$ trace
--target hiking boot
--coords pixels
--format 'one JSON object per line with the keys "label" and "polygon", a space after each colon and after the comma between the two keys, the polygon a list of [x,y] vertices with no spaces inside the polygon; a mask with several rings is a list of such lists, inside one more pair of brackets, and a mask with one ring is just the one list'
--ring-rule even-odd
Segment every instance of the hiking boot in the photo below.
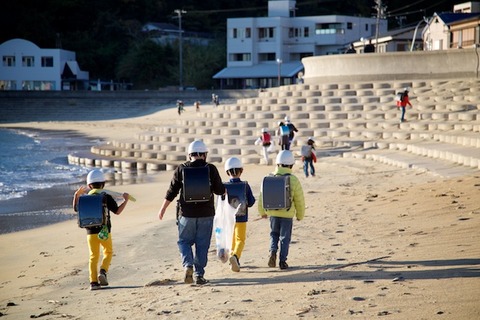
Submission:
{"label": "hiking boot", "polygon": [[235,272],[239,272],[240,270],[240,265],[238,257],[236,255],[232,255],[229,260],[231,265],[231,270]]}
{"label": "hiking boot", "polygon": [[185,272],[184,283],[189,284],[193,283],[193,267],[190,266],[185,269]]}
{"label": "hiking boot", "polygon": [[288,269],[289,266],[288,265],[286,262],[287,261],[280,261],[279,266],[279,268],[283,270]]}
{"label": "hiking boot", "polygon": [[91,291],[96,290],[97,290],[101,289],[101,287],[99,283],[97,282],[91,282],[90,285],[90,289]]}
{"label": "hiking boot", "polygon": [[270,267],[275,267],[276,265],[276,252],[271,252],[270,255],[268,263],[269,268]]}
{"label": "hiking boot", "polygon": [[197,276],[196,279],[196,281],[195,281],[197,285],[203,285],[209,283],[208,279],[207,281],[203,276]]}
{"label": "hiking boot", "polygon": [[98,277],[98,281],[101,286],[108,286],[109,284],[107,278],[107,272],[103,269],[101,269]]}

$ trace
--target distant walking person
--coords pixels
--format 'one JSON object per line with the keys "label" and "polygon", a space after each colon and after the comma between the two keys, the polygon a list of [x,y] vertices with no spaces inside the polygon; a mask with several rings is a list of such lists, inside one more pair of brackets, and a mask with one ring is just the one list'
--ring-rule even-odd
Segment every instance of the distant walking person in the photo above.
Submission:
{"label": "distant walking person", "polygon": [[269,151],[271,144],[271,134],[269,133],[267,128],[262,128],[262,132],[261,136],[256,139],[255,144],[258,145],[262,145],[262,151],[266,166],[267,165],[269,164]]}
{"label": "distant walking person", "polygon": [[356,53],[356,50],[353,43],[351,43],[349,48],[347,49],[345,53],[348,54],[352,54]]}
{"label": "distant walking person", "polygon": [[295,126],[290,120],[288,116],[284,117],[285,123],[288,127],[289,131],[289,140],[288,145],[286,150],[290,150],[291,144],[293,143],[295,132],[298,132],[298,130]]}
{"label": "distant walking person", "polygon": [[312,177],[315,176],[315,168],[313,163],[316,162],[315,148],[314,145],[315,141],[314,141],[313,137],[309,137],[306,145],[301,146],[301,153],[303,164],[304,173],[307,178],[309,175],[309,170],[310,168],[310,173]]}
{"label": "distant walking person", "polygon": [[408,88],[405,88],[403,93],[397,94],[397,107],[400,108],[401,108],[401,115],[400,122],[404,122],[406,121],[405,116],[406,111],[406,107],[408,104],[411,108],[412,106],[411,102],[410,104],[408,93],[409,93]]}
{"label": "distant walking person", "polygon": [[374,53],[375,51],[375,47],[372,43],[372,40],[370,39],[368,44],[366,45],[365,45],[364,49],[364,53]]}

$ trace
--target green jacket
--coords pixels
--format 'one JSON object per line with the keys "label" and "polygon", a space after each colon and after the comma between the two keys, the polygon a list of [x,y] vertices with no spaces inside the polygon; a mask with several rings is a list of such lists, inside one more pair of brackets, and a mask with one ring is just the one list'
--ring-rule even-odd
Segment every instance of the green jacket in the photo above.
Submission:
{"label": "green jacket", "polygon": [[296,217],[297,220],[303,220],[305,213],[305,201],[304,196],[303,189],[297,177],[291,174],[293,169],[282,167],[276,167],[276,168],[273,174],[277,175],[281,175],[290,174],[290,189],[292,204],[289,210],[284,209],[272,210],[265,210],[263,207],[263,196],[261,191],[258,203],[258,211],[261,216],[266,216],[264,215],[279,217],[288,218],[292,218]]}

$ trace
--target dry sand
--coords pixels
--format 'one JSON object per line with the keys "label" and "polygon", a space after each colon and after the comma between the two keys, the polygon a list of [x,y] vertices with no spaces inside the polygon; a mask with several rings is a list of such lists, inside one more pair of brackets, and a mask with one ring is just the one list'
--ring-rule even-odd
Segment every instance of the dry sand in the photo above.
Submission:
{"label": "dry sand", "polygon": [[[176,243],[177,235],[174,219],[174,206],[170,206],[163,221],[158,220],[157,213],[173,172],[158,173],[153,182],[123,186],[116,186],[111,189],[132,193],[139,201],[129,203],[122,215],[113,217],[113,238],[115,254],[109,274],[110,286],[98,291],[90,291],[88,287],[88,255],[85,231],[78,228],[74,220],[32,230],[0,235],[0,311],[5,319],[41,318],[46,319],[292,319],[300,318],[311,319],[480,319],[480,196],[480,175],[444,179],[412,170],[400,169],[362,160],[331,157],[318,159],[316,178],[305,178],[298,162],[293,171],[301,179],[306,197],[307,208],[305,220],[294,223],[293,237],[288,261],[291,268],[285,271],[267,267],[269,228],[267,220],[258,220],[255,206],[251,211],[247,231],[247,243],[241,260],[242,272],[234,273],[216,258],[213,241],[205,277],[212,282],[204,286],[187,285],[182,282],[183,272]],[[135,132],[154,124],[170,123],[177,117],[175,109],[159,112],[143,118],[85,123],[79,122],[26,123],[21,126],[45,129],[70,129],[106,139],[131,139]],[[248,165],[242,178],[250,183],[257,199],[262,176],[273,170],[272,166]]]}

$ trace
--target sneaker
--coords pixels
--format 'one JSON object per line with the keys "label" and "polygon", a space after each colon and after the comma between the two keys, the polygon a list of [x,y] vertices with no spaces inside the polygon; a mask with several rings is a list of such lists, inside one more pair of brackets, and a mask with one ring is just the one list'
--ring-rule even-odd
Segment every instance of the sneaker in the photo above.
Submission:
{"label": "sneaker", "polygon": [[276,252],[271,252],[270,255],[268,263],[269,268],[270,267],[275,267],[276,265]]}
{"label": "sneaker", "polygon": [[287,261],[280,261],[279,266],[280,269],[285,270],[283,269],[288,269],[289,266],[288,265],[286,262]]}
{"label": "sneaker", "polygon": [[108,286],[109,284],[107,278],[107,272],[103,269],[101,269],[98,277],[98,281],[101,286]]}
{"label": "sneaker", "polygon": [[240,270],[240,265],[238,257],[236,255],[232,255],[229,260],[231,265],[231,270],[235,272],[239,272]]}
{"label": "sneaker", "polygon": [[90,290],[97,290],[101,289],[101,287],[99,283],[97,282],[91,282],[90,285]]}
{"label": "sneaker", "polygon": [[203,285],[209,283],[208,279],[207,281],[203,276],[197,276],[196,279],[196,281],[195,281],[197,285]]}
{"label": "sneaker", "polygon": [[189,284],[193,283],[193,267],[187,267],[185,271],[184,283]]}

